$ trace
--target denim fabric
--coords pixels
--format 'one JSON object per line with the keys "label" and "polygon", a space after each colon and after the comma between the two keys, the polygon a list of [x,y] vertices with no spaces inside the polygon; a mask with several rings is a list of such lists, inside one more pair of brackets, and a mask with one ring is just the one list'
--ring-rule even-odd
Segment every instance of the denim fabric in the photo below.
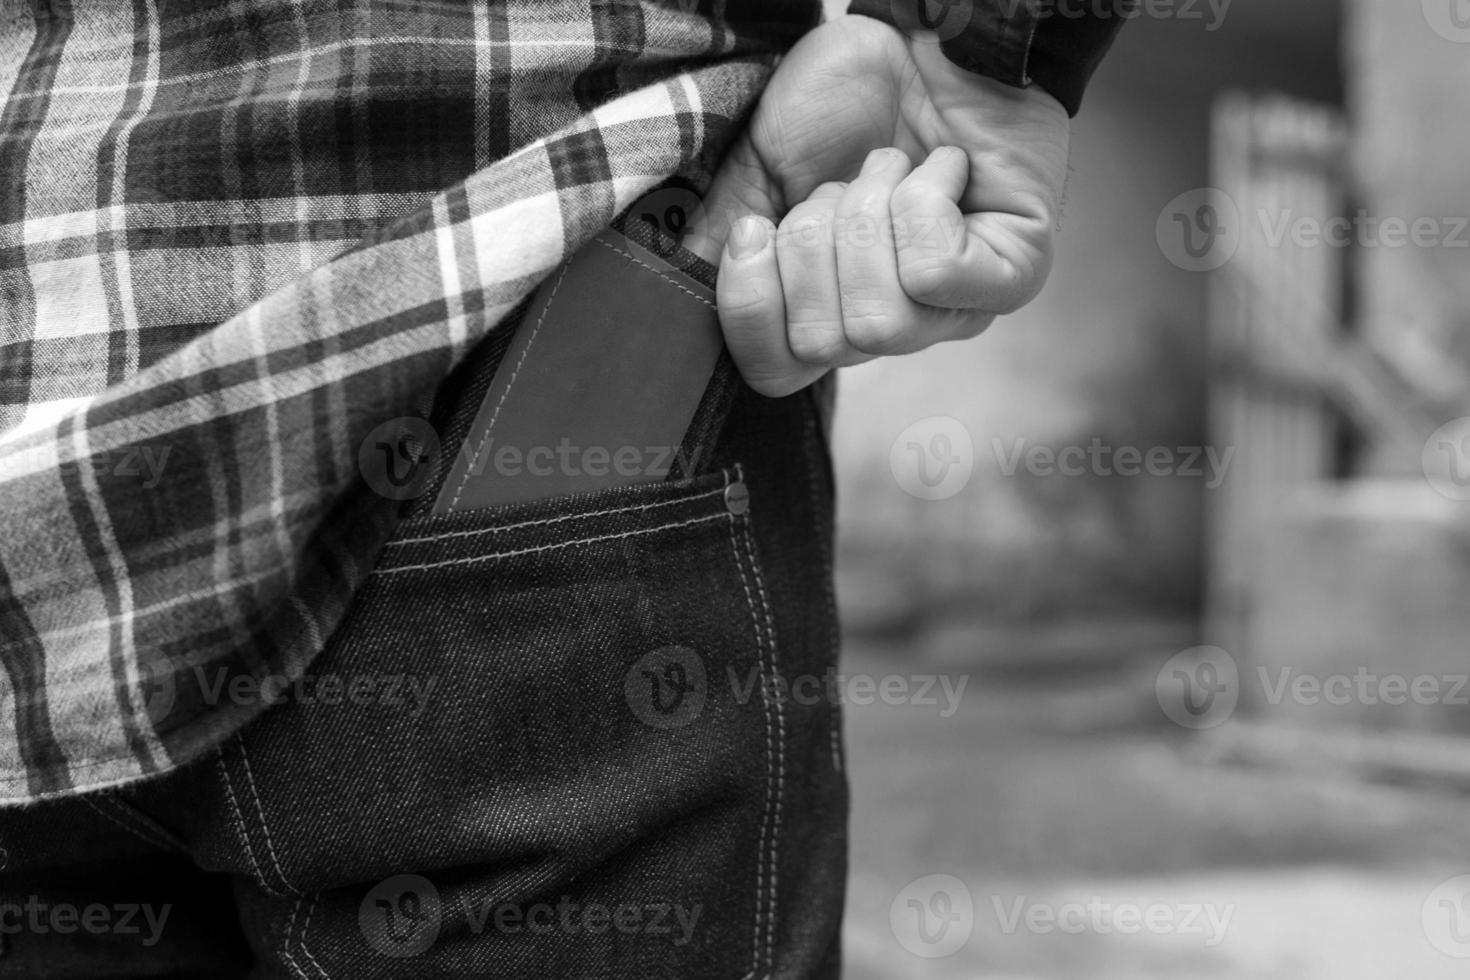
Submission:
{"label": "denim fabric", "polygon": [[[837,634],[831,587],[832,483],[816,392],[770,401],[746,389],[725,361],[694,432],[697,465],[667,482],[491,510],[437,516],[412,506],[308,676],[211,759],[133,789],[0,814],[0,910],[6,912],[0,970],[14,976],[254,975],[276,977],[732,978],[837,976],[845,872],[847,800],[838,709],[832,698],[791,698],[794,681],[822,678],[835,666]],[[171,909],[153,943],[116,929],[61,931],[47,914],[26,922],[25,906],[151,905]],[[481,381],[497,355],[487,350],[472,370]],[[465,396],[451,402],[446,417],[462,416]]]}

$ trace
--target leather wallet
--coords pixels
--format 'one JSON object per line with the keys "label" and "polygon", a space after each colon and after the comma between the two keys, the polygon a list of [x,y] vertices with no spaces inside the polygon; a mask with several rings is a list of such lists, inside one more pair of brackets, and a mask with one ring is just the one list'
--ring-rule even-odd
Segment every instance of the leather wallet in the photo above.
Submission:
{"label": "leather wallet", "polygon": [[606,229],[570,259],[538,289],[509,345],[435,503],[434,513],[450,513],[664,480],[679,462],[681,472],[691,471],[693,461],[679,459],[682,445],[724,349],[712,289],[612,229]]}

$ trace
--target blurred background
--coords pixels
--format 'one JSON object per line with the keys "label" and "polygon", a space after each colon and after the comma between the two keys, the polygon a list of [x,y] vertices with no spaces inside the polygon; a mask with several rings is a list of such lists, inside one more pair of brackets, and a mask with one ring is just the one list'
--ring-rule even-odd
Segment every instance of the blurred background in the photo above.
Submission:
{"label": "blurred background", "polygon": [[854,838],[847,948],[850,978],[1462,978],[1470,975],[1470,305],[1470,9],[1467,0],[1144,0],[1093,85],[1074,129],[1072,169],[1058,263],[1046,294],[977,342],[844,372],[834,442],[840,485],[839,597],[846,626],[846,674],[901,679],[887,695],[846,704]]}

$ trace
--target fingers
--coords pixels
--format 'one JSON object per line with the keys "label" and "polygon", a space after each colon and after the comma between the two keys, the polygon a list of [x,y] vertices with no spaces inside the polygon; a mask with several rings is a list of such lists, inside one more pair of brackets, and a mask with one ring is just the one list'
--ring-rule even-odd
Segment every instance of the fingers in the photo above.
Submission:
{"label": "fingers", "polygon": [[756,391],[770,397],[781,397],[804,388],[822,376],[828,369],[803,363],[794,356],[787,341],[787,310],[777,252],[776,226],[764,216],[752,215],[735,223],[723,251],[717,287],[717,305],[726,343],[746,382]]}
{"label": "fingers", "polygon": [[834,232],[838,206],[845,194],[845,184],[829,183],[817,188],[808,199],[792,209],[781,224],[777,241],[777,252],[781,279],[785,295],[786,317],[785,330],[789,350],[798,361],[815,366],[831,367],[846,350]]}
{"label": "fingers", "polygon": [[898,235],[897,257],[900,280],[907,296],[922,304],[949,309],[970,309],[994,314],[1014,312],[1038,294],[1049,272],[1052,247],[1052,220],[1049,208],[1038,198],[1017,191],[1007,202],[1008,211],[989,211],[965,216],[959,205],[971,178],[969,157],[959,148],[946,147],[936,150],[895,189],[890,203]]}
{"label": "fingers", "polygon": [[[893,148],[872,152],[852,184],[831,183],[819,187],[786,215],[779,228],[764,216],[750,216],[737,221],[722,253],[716,297],[727,344],[747,383],[760,393],[777,398],[805,387],[833,368],[851,366],[878,356],[916,352],[940,342],[973,337],[988,327],[995,317],[984,309],[947,309],[916,302],[905,284],[900,247],[905,241],[894,201],[915,173],[906,154]],[[953,175],[929,173],[920,186],[931,189],[936,181]]]}
{"label": "fingers", "polygon": [[836,355],[856,353],[867,357],[907,352],[924,311],[905,294],[900,278],[894,242],[890,197],[912,171],[908,155],[896,149],[883,149],[870,153],[858,178],[850,185],[837,206],[836,264],[839,287],[842,344]]}

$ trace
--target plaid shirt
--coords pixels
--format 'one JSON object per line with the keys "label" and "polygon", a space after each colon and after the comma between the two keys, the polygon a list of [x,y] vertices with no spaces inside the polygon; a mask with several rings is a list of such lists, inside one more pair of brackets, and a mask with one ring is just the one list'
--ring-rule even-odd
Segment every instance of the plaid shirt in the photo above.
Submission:
{"label": "plaid shirt", "polygon": [[399,504],[367,489],[357,449],[380,422],[424,411],[447,373],[557,265],[640,196],[676,174],[701,188],[783,49],[816,20],[816,0],[645,0],[33,0],[0,0],[0,638],[0,802],[21,802],[124,783],[200,758],[270,703],[219,697],[220,684],[299,676],[333,631],[395,522]]}

